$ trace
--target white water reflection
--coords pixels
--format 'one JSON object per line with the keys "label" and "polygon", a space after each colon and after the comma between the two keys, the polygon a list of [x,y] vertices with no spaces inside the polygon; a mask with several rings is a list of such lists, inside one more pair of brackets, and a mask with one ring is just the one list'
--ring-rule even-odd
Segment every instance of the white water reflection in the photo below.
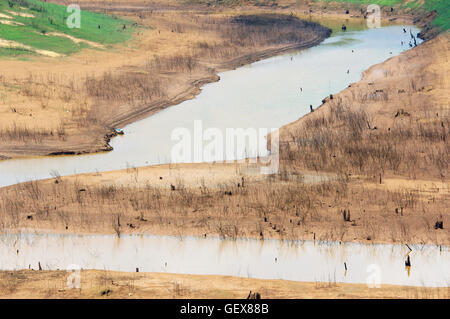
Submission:
{"label": "white water reflection", "polygon": [[[46,270],[66,269],[68,265],[75,264],[84,269],[100,269],[133,272],[138,268],[142,272],[162,272],[184,274],[223,275],[265,279],[280,279],[296,281],[325,282],[366,283],[369,275],[368,265],[375,264],[380,268],[380,283],[416,286],[450,286],[450,250],[446,247],[412,245],[410,254],[411,268],[409,277],[405,267],[405,260],[409,249],[404,245],[369,245],[350,243],[320,243],[309,241],[293,241],[239,239],[235,241],[215,238],[157,236],[149,235],[122,235],[120,239],[113,235],[65,235],[24,233],[0,235],[0,270],[38,269],[38,263]],[[345,273],[344,261],[349,269]]]}
{"label": "white water reflection", "polygon": [[[195,99],[184,102],[143,120],[134,123],[124,128],[125,136],[115,138],[111,141],[114,151],[106,153],[79,156],[47,157],[0,161],[0,187],[34,179],[42,179],[51,177],[50,173],[55,170],[64,175],[113,170],[171,162],[170,155],[172,146],[171,135],[172,130],[179,127],[193,128],[194,120],[202,120],[204,129],[211,127],[222,129],[229,128],[277,128],[294,121],[308,112],[310,104],[316,107],[321,104],[322,99],[330,94],[334,94],[344,89],[350,84],[359,80],[363,71],[409,48],[410,34],[403,32],[401,25],[382,28],[351,32],[339,33],[315,47],[293,53],[271,58],[231,71],[220,73],[221,81],[204,86],[202,92]],[[408,27],[414,33],[420,31],[414,27]],[[268,150],[263,150],[259,155],[264,156]],[[222,160],[222,158],[211,158],[210,160]],[[248,152],[247,156],[255,155]]]}

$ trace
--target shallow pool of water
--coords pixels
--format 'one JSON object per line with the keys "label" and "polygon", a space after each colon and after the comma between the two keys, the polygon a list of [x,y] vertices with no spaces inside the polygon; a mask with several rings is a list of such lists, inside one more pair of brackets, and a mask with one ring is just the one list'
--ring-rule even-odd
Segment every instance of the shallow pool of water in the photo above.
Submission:
{"label": "shallow pool of water", "polygon": [[[164,110],[150,117],[124,127],[125,135],[111,140],[112,152],[90,155],[34,158],[0,161],[0,187],[35,179],[51,178],[51,172],[56,171],[61,175],[65,175],[113,170],[171,162],[171,151],[176,142],[171,140],[171,134],[175,128],[186,128],[193,131],[194,120],[201,120],[203,129],[216,128],[225,133],[225,128],[277,128],[294,121],[308,112],[310,104],[316,107],[320,105],[322,99],[330,94],[334,94],[346,88],[349,84],[360,80],[362,72],[374,64],[379,63],[408,49],[409,33],[404,33],[401,26],[391,26],[378,29],[338,33],[312,48],[263,60],[234,70],[220,73],[221,81],[203,86],[202,92],[195,98]],[[249,147],[244,154],[233,154],[235,159],[258,154],[262,156],[267,154],[267,148],[256,150]],[[222,160],[223,158],[211,156],[200,161]],[[414,27],[408,27],[415,35],[419,30]],[[192,158],[189,162],[197,161]]]}
{"label": "shallow pool of water", "polygon": [[[256,240],[252,239],[222,240],[218,238],[183,237],[143,235],[123,235],[119,238],[113,235],[65,235],[24,233],[0,235],[0,270],[38,269],[38,263],[46,270],[66,269],[75,265],[83,269],[99,269],[134,272],[138,267],[140,272],[162,272],[183,274],[226,275],[253,278],[316,282],[372,283],[406,285],[415,286],[450,286],[450,252],[448,247],[410,245],[412,251],[405,245],[395,245],[343,243],[333,243],[305,241]],[[411,267],[409,271],[405,268],[405,261],[409,252]]]}

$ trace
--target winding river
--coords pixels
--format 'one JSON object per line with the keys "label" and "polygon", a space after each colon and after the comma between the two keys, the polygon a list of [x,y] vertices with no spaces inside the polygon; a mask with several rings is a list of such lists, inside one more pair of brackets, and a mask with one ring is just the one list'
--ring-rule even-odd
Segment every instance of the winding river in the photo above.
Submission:
{"label": "winding river", "polygon": [[[219,73],[221,80],[204,86],[201,93],[195,98],[164,110],[152,116],[124,127],[125,135],[112,139],[111,146],[115,149],[111,152],[88,155],[31,158],[0,161],[0,187],[31,180],[50,178],[55,171],[61,176],[75,174],[106,171],[158,164],[171,163],[171,151],[176,142],[171,139],[172,132],[177,128],[185,128],[193,132],[195,120],[201,120],[203,129],[216,128],[224,132],[226,128],[263,128],[268,129],[277,128],[294,121],[310,111],[310,105],[319,106],[322,99],[330,94],[335,94],[361,79],[362,72],[372,66],[400,53],[409,48],[408,44],[410,40],[409,29],[415,34],[420,30],[414,27],[407,27],[408,32],[404,34],[402,26],[391,26],[382,28],[359,31],[337,33],[317,46],[307,49],[267,59],[230,71]],[[257,155],[267,155],[267,149],[255,150],[250,149],[244,154],[234,154],[234,159]],[[222,157],[202,158],[201,161],[224,160]],[[187,162],[196,162],[193,158]]]}
{"label": "winding river", "polygon": [[[125,135],[111,140],[114,151],[90,155],[30,158],[0,161],[0,187],[31,180],[49,178],[56,172],[61,175],[106,171],[171,162],[171,150],[175,142],[171,138],[171,133],[177,128],[193,129],[194,121],[201,120],[203,128],[217,128],[223,131],[227,128],[277,128],[294,121],[309,111],[311,105],[318,107],[325,96],[337,93],[361,78],[362,72],[372,66],[409,49],[409,28],[414,35],[420,30],[407,26],[408,32],[403,33],[403,26],[391,26],[383,28],[349,32],[338,32],[315,47],[271,58],[220,74],[221,81],[204,86],[197,97],[125,127]],[[262,241],[249,239],[223,240],[216,238],[177,237],[144,235],[123,235],[119,238],[111,235],[65,235],[25,233],[19,234],[0,234],[0,270],[11,270],[31,268],[37,269],[39,262],[43,269],[64,269],[73,264],[84,269],[104,269],[124,271],[162,272],[175,273],[228,275],[255,278],[309,281],[412,285],[417,286],[450,286],[450,253],[447,247],[425,246],[411,246],[412,251],[404,245],[372,245],[344,243],[328,243],[269,240]],[[234,154],[235,158],[256,155],[251,150],[245,154]],[[411,268],[404,268],[408,253],[411,260]],[[257,151],[259,155],[267,155],[267,149]],[[201,160],[223,160],[223,158],[213,157]]]}

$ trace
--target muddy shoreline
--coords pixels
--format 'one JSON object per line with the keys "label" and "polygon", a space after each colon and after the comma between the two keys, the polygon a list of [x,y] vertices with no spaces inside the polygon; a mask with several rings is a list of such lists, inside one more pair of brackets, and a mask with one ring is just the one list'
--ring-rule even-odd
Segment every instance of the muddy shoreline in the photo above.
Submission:
{"label": "muddy shoreline", "polygon": [[250,291],[261,293],[261,299],[300,298],[394,298],[450,298],[449,288],[435,288],[383,285],[376,289],[371,289],[365,284],[344,284],[332,282],[298,282],[278,280],[265,280],[226,276],[204,275],[181,275],[166,273],[147,273],[143,272],[135,273],[92,270],[81,270],[81,289],[71,289],[67,287],[68,272],[63,270],[57,271],[45,271],[24,270],[20,271],[0,271],[0,299],[17,298],[94,298],[109,299],[120,298],[137,299],[141,298],[214,299],[246,299]]}
{"label": "muddy shoreline", "polygon": [[326,38],[318,37],[310,42],[290,45],[280,48],[270,49],[255,53],[246,55],[223,63],[215,69],[213,75],[203,78],[194,80],[190,83],[191,87],[187,90],[176,96],[166,101],[160,102],[147,106],[136,112],[126,114],[110,123],[111,126],[116,127],[124,126],[148,117],[168,107],[175,106],[183,102],[194,98],[201,93],[201,89],[204,85],[215,82],[217,82],[221,79],[217,73],[221,72],[230,71],[240,67],[288,52],[312,47],[321,43]]}

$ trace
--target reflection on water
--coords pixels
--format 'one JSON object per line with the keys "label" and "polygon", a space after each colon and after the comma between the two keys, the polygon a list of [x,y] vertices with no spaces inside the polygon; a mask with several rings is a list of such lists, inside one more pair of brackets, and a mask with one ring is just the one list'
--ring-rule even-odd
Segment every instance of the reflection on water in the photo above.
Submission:
{"label": "reflection on water", "polygon": [[[0,187],[24,181],[51,177],[51,172],[56,170],[61,175],[106,171],[171,162],[171,149],[175,143],[171,139],[171,133],[176,128],[189,128],[192,132],[194,120],[202,120],[203,128],[217,128],[224,132],[226,128],[278,128],[297,119],[310,111],[308,106],[318,107],[324,97],[342,91],[351,83],[359,81],[362,72],[374,64],[379,63],[409,48],[410,33],[404,33],[401,25],[383,28],[351,32],[339,32],[318,46],[297,52],[271,58],[220,74],[221,81],[204,86],[202,92],[195,99],[184,102],[143,120],[134,123],[124,128],[125,135],[115,138],[111,141],[114,151],[106,153],[77,156],[49,157],[0,161]],[[262,150],[259,155],[263,156],[267,154],[267,150]],[[412,33],[417,33],[419,29],[411,27]],[[222,158],[212,158],[207,160],[222,160]],[[248,151],[247,156],[255,155]]]}
{"label": "reflection on water", "polygon": [[239,239],[234,241],[215,238],[157,236],[149,235],[123,235],[119,238],[112,235],[73,235],[33,234],[0,234],[0,269],[5,270],[28,269],[38,269],[39,262],[44,270],[66,269],[70,265],[77,265],[84,269],[101,269],[134,272],[138,267],[140,272],[163,272],[185,274],[214,274],[266,279],[280,279],[298,281],[322,281],[326,282],[367,283],[369,279],[382,284],[395,284],[417,286],[450,286],[450,250],[434,246],[413,245],[409,254],[411,266],[405,270],[405,256],[409,249],[404,245],[394,245],[342,243],[294,241]]}

